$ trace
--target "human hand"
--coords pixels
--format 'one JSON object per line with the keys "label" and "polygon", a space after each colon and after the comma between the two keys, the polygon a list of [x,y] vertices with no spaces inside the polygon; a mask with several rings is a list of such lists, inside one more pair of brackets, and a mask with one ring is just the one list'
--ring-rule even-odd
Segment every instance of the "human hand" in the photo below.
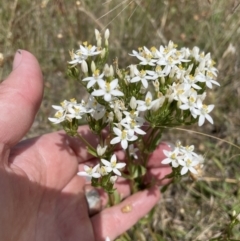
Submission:
{"label": "human hand", "polygon": [[[19,142],[31,126],[42,99],[43,83],[40,67],[35,57],[28,52],[21,50],[16,53],[13,66],[13,70],[7,79],[0,84],[0,104],[1,108],[0,127],[0,230],[0,240],[17,241],[51,241],[66,240],[97,241],[104,240],[107,236],[113,239],[125,231],[151,210],[158,201],[160,196],[158,186],[129,196],[130,192],[127,182],[117,182],[116,186],[124,200],[120,204],[106,209],[107,197],[103,192],[98,192],[102,205],[101,210],[93,216],[89,215],[84,189],[86,182],[84,178],[76,175],[78,171],[82,169],[83,164],[96,161],[88,153],[83,143],[76,139],[67,136],[62,131],[48,134],[35,138]],[[159,176],[159,180],[170,172],[169,168],[160,164],[163,157],[162,150],[168,148],[166,144],[161,144],[152,156],[149,167],[149,175]],[[79,127],[79,132],[93,145],[98,144],[86,126]],[[131,204],[131,212],[122,212],[122,208]],[[120,157],[122,152],[116,152]]]}

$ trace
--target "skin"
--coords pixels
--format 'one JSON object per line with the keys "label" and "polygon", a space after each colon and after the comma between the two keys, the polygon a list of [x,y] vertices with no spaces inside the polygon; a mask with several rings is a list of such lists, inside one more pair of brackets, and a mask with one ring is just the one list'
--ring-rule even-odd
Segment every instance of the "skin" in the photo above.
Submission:
{"label": "skin", "polygon": [[[76,175],[77,171],[82,169],[84,163],[97,162],[87,153],[85,145],[78,140],[67,136],[62,131],[47,134],[31,139],[20,141],[30,128],[41,103],[43,91],[43,80],[41,70],[37,60],[31,53],[21,50],[16,53],[13,65],[13,69],[8,78],[0,84],[0,107],[1,111],[0,120],[0,223],[0,240],[17,241],[58,241],[62,240],[81,241],[103,241],[107,236],[112,240],[128,229],[142,217],[150,211],[160,198],[159,188],[155,187],[129,196],[129,185],[121,179],[116,185],[124,200],[119,204],[109,208],[104,208],[107,201],[106,194],[100,192],[102,203],[102,210],[93,216],[89,217],[87,204],[84,193],[85,179]],[[170,172],[169,168],[161,165],[161,161],[164,157],[161,150],[169,148],[164,142],[152,155],[149,165],[148,177],[154,176],[160,179]],[[97,146],[97,140],[85,125],[78,130],[93,146]],[[131,212],[122,212],[122,208],[127,205],[131,206]],[[115,151],[119,158],[124,155],[119,151]]]}

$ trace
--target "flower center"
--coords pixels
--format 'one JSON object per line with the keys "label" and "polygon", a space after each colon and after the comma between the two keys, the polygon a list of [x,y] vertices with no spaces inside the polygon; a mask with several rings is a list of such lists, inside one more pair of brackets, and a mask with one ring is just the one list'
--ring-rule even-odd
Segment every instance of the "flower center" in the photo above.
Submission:
{"label": "flower center", "polygon": [[105,84],[106,88],[106,92],[109,93],[111,90],[110,82],[109,84],[108,82]]}
{"label": "flower center", "polygon": [[56,118],[61,118],[63,115],[64,114],[60,111],[57,111],[55,115]]}
{"label": "flower center", "polygon": [[188,159],[186,161],[186,166],[189,167],[191,166],[192,162],[192,160]]}
{"label": "flower center", "polygon": [[123,140],[126,139],[127,135],[127,131],[125,130],[123,130],[121,136],[122,141]]}
{"label": "flower center", "polygon": [[151,98],[146,98],[146,100],[145,101],[147,106],[151,106],[150,105],[152,101]]}

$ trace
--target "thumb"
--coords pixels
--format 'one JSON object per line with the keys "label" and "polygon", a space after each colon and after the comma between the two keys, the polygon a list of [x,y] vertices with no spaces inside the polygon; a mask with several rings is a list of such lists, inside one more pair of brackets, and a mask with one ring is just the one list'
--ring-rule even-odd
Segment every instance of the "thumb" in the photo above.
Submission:
{"label": "thumb", "polygon": [[18,50],[15,55],[13,63],[13,69],[9,76],[0,85],[0,108],[1,112],[0,119],[0,142],[10,147],[17,143],[24,136],[31,126],[34,120],[36,113],[38,110],[42,99],[43,89],[43,80],[41,70],[38,62],[34,56],[30,53],[26,51],[22,50]]}

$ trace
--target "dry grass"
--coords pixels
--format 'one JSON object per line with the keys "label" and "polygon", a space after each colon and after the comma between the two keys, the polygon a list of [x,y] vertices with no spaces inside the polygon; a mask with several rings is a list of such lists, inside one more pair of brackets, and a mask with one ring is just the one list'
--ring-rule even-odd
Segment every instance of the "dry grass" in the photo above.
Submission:
{"label": "dry grass", "polygon": [[[163,138],[173,142],[177,139],[181,139],[186,144],[194,143],[199,151],[205,154],[207,160],[204,178],[200,181],[193,183],[188,180],[173,186],[164,194],[160,203],[155,209],[150,223],[143,220],[120,240],[162,240],[166,241],[193,240],[209,240],[222,235],[223,239],[213,240],[228,240],[223,234],[230,222],[230,217],[233,210],[240,212],[240,150],[229,143],[240,146],[240,77],[240,2],[236,0],[143,0],[76,1],[70,0],[15,0],[2,3],[0,7],[0,51],[4,57],[4,61],[0,71],[0,79],[5,78],[10,71],[13,57],[16,49],[27,49],[36,55],[40,62],[45,80],[45,93],[41,108],[28,137],[52,131],[53,127],[48,122],[47,117],[52,114],[51,105],[71,97],[78,97],[81,90],[75,87],[75,82],[66,78],[66,63],[70,58],[67,50],[78,47],[78,42],[93,38],[94,27],[103,30],[107,27],[111,30],[111,52],[110,61],[118,55],[120,65],[126,66],[131,60],[128,55],[131,50],[144,45],[148,46],[164,44],[172,40],[180,46],[192,47],[196,45],[206,52],[211,52],[219,70],[219,76],[218,80],[221,84],[221,88],[215,89],[208,96],[210,102],[216,104],[213,116],[215,122],[214,126],[206,124],[201,129],[195,126],[190,129],[207,134],[211,137],[182,130],[168,130]],[[240,240],[240,231],[238,225],[233,230],[232,240]],[[214,136],[223,140],[213,138]]]}

